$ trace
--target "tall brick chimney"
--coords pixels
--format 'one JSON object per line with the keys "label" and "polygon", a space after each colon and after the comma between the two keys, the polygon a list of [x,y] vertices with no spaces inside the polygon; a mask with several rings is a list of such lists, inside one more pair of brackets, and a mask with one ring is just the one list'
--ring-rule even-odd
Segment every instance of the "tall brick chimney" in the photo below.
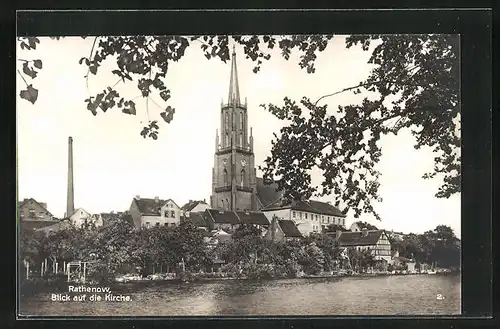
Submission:
{"label": "tall brick chimney", "polygon": [[66,217],[68,217],[72,215],[74,211],[74,194],[73,167],[73,142],[72,137],[68,137],[68,171],[67,194],[67,202]]}

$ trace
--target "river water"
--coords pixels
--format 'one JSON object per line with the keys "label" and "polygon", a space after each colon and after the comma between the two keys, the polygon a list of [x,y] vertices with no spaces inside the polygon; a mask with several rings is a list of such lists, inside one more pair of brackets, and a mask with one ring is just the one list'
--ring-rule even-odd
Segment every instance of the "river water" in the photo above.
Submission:
{"label": "river water", "polygon": [[[130,296],[131,301],[99,301],[89,302],[88,297],[93,293],[87,293],[86,301],[51,301],[53,291],[42,292],[30,297],[21,298],[19,314],[35,316],[225,316],[322,315],[451,315],[460,314],[460,275],[412,275],[408,276],[351,277],[320,279],[297,279],[266,281],[243,281],[229,280],[198,283],[148,282],[119,284],[109,288],[116,295]],[[67,289],[58,293],[67,293]],[[68,293],[73,297],[76,293]],[[104,298],[105,294],[97,294]]]}

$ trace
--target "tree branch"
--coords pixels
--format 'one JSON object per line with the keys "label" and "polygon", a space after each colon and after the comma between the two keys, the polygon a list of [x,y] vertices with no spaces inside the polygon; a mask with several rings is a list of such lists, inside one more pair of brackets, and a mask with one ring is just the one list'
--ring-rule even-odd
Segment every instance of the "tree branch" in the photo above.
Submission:
{"label": "tree branch", "polygon": [[17,71],[25,83],[27,87],[28,86],[29,86],[27,82],[20,71],[18,69]]}
{"label": "tree branch", "polygon": [[[93,42],[89,57],[89,61],[91,60],[95,45],[98,38],[99,37],[95,37]],[[88,69],[86,76],[86,87],[89,95],[90,95],[90,91],[89,89],[88,82],[90,70],[90,66],[89,64]]]}

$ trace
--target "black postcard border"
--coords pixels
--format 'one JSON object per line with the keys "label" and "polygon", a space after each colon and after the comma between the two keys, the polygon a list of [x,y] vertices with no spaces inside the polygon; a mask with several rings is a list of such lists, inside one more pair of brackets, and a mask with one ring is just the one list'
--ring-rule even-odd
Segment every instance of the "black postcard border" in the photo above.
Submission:
{"label": "black postcard border", "polygon": [[[462,224],[462,296],[463,316],[480,317],[491,315],[492,307],[492,237],[491,120],[492,25],[492,12],[485,9],[459,10],[384,10],[368,11],[364,10],[346,11],[317,10],[269,11],[256,10],[246,11],[229,10],[189,11],[92,11],[59,11],[17,12],[17,35],[112,35],[135,34],[211,34],[310,33],[354,34],[359,33],[457,33],[461,35],[462,83],[462,133],[463,137]],[[358,325],[398,323],[405,326],[421,325],[426,327],[438,324],[458,324],[458,320],[448,317],[423,317],[414,322],[412,317],[401,319],[382,317],[288,317],[283,319],[263,318],[242,318],[210,319],[202,318],[181,318],[155,322],[162,327],[215,324],[227,326],[240,326],[271,325],[275,327]],[[10,165],[5,180],[10,197],[6,202],[7,218],[16,218],[16,178],[15,113],[7,110],[6,115],[13,114],[3,130],[7,134],[4,140]],[[12,35],[5,38],[11,48],[7,76],[15,77],[15,39]],[[2,85],[2,93],[14,109],[16,100],[15,82],[8,86]],[[137,328],[143,328],[148,320],[139,318],[128,318],[127,322]],[[74,324],[74,321],[50,320],[49,326]],[[24,326],[35,321],[17,321],[16,326]],[[120,328],[125,324],[122,318],[115,318]],[[107,322],[106,327],[112,323],[96,317],[98,323]],[[16,230],[15,226],[8,230],[12,234]],[[12,284],[14,297],[17,292]]]}

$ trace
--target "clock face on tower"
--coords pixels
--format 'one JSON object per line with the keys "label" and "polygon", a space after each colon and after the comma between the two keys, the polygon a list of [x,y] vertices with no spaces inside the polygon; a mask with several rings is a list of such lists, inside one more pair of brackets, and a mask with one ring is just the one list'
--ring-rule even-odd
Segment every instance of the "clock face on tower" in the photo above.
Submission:
{"label": "clock face on tower", "polygon": [[241,164],[244,168],[246,165],[246,160],[244,159],[241,160]]}

